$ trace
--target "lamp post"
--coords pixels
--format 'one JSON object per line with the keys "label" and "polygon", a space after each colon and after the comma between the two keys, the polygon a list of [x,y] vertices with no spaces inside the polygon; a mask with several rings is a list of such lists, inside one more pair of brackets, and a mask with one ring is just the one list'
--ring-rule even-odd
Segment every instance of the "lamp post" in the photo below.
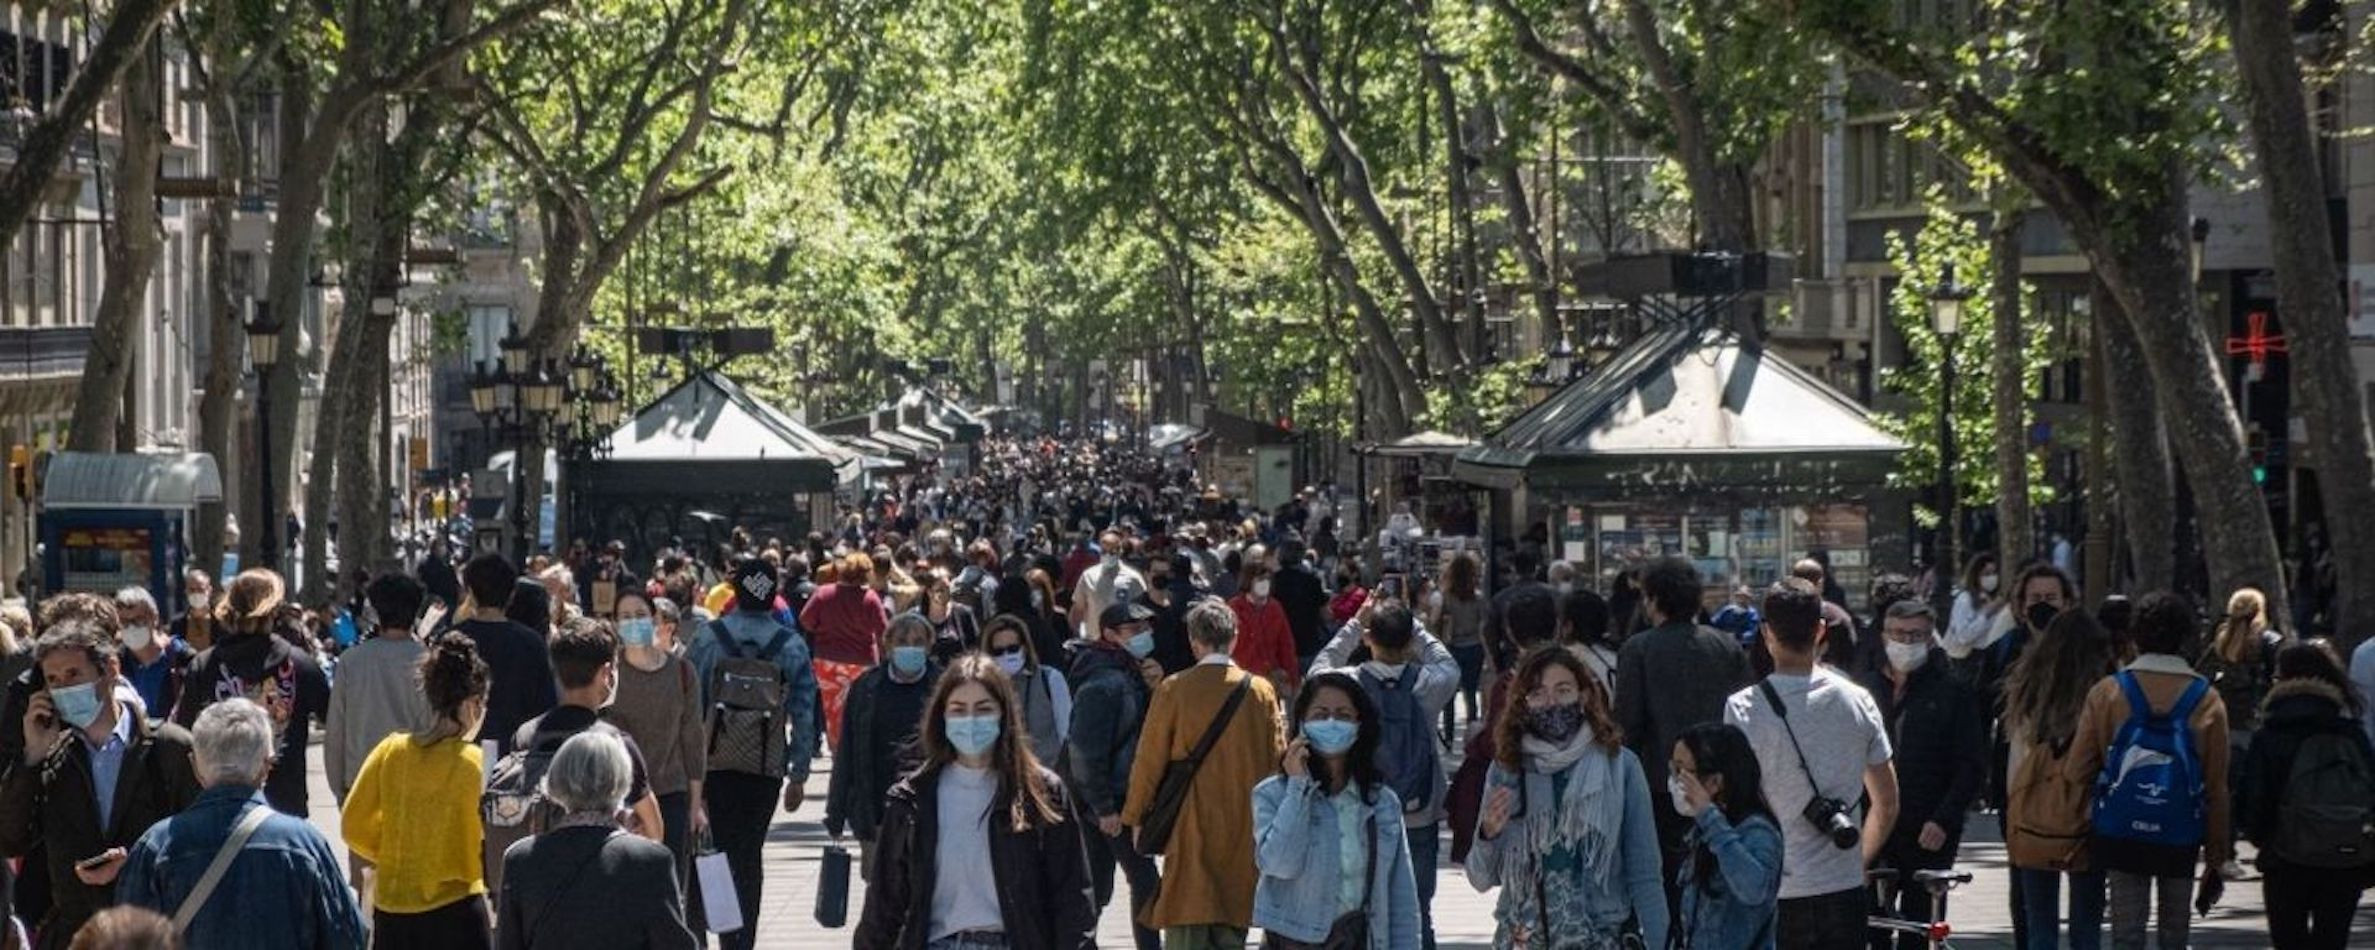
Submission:
{"label": "lamp post", "polygon": [[273,318],[268,301],[250,300],[250,320],[245,325],[250,365],[257,383],[257,419],[260,459],[260,509],[258,521],[258,567],[278,569],[280,554],[277,528],[281,515],[274,488],[274,454],[271,441],[271,375],[277,362],[282,324]]}
{"label": "lamp post", "polygon": [[2189,260],[2191,281],[2198,286],[2202,277],[2206,253],[2206,245],[2211,229],[2211,222],[2205,217],[2194,217],[2190,225],[2190,235],[2191,239]]}
{"label": "lamp post", "polygon": [[524,564],[532,548],[529,505],[541,506],[540,491],[533,497],[528,483],[526,456],[535,433],[559,410],[564,382],[548,362],[540,366],[530,363],[527,341],[520,335],[515,322],[498,345],[502,357],[497,368],[481,363],[471,381],[471,402],[487,433],[509,439],[514,453],[510,509],[514,533],[513,556]]}
{"label": "lamp post", "polygon": [[1959,516],[1955,481],[1956,447],[1952,425],[1955,382],[1954,346],[1971,292],[1955,282],[1951,265],[1941,267],[1940,277],[1928,297],[1932,328],[1939,338],[1941,396],[1938,422],[1939,462],[1937,490],[1941,516],[1935,547],[1932,602],[1942,618],[1951,611],[1953,593],[1950,579],[1956,575],[1954,534]]}
{"label": "lamp post", "polygon": [[568,362],[568,372],[563,389],[564,411],[556,412],[551,436],[567,466],[562,471],[568,502],[567,517],[560,520],[569,527],[572,537],[590,537],[599,526],[584,517],[581,504],[586,471],[576,465],[609,457],[611,436],[620,421],[623,403],[617,379],[604,358],[581,346]]}

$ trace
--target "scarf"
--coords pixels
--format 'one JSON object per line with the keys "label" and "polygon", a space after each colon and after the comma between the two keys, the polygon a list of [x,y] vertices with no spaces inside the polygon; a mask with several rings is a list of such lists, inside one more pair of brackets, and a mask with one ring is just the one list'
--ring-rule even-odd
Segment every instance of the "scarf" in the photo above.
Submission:
{"label": "scarf", "polygon": [[[1564,744],[1554,744],[1529,735],[1520,740],[1527,766],[1520,778],[1525,813],[1510,823],[1523,837],[1501,850],[1501,881],[1505,887],[1523,888],[1522,893],[1533,894],[1543,859],[1560,844],[1575,848],[1587,880],[1611,880],[1619,850],[1618,833],[1624,809],[1624,791],[1618,782],[1617,755],[1595,746],[1593,731],[1588,723]],[[1554,794],[1552,776],[1564,773],[1567,779],[1563,800]]]}

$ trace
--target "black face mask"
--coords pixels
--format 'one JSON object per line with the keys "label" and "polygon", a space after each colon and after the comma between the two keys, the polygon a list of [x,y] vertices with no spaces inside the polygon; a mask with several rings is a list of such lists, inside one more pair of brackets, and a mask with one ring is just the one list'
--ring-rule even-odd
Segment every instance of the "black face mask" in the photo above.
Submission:
{"label": "black face mask", "polygon": [[2030,605],[2025,612],[2025,617],[2030,628],[2034,632],[2042,633],[2058,615],[2059,610],[2050,604],[2041,602]]}

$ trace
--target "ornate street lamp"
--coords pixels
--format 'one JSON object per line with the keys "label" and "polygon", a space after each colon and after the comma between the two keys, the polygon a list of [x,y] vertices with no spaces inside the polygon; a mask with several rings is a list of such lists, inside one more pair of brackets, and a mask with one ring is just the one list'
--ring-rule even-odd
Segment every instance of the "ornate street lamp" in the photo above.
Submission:
{"label": "ornate street lamp", "polygon": [[271,378],[280,353],[281,322],[272,317],[269,302],[252,299],[249,303],[251,316],[245,327],[250,362],[257,382],[257,407],[258,443],[262,458],[260,466],[261,510],[259,520],[258,566],[277,570],[280,554],[277,530],[280,520],[279,502],[275,495],[271,433]]}
{"label": "ornate street lamp", "polygon": [[1954,344],[1961,328],[1971,291],[1956,282],[1951,265],[1944,265],[1928,297],[1932,327],[1939,339],[1941,398],[1938,418],[1939,462],[1937,490],[1941,516],[1933,560],[1938,582],[1933,584],[1933,607],[1946,617],[1952,605],[1952,585],[1944,579],[1956,576],[1954,536],[1959,517],[1955,480],[1956,446],[1952,425],[1955,382]]}

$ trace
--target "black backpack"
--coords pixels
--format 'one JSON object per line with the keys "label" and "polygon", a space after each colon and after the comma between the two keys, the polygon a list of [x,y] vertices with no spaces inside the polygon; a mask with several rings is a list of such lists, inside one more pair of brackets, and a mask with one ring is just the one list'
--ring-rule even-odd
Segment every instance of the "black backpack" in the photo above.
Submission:
{"label": "black backpack", "polygon": [[2267,848],[2285,862],[2309,868],[2339,870],[2363,868],[2375,862],[2375,757],[2370,756],[2366,742],[2354,731],[2326,730],[2307,736],[2294,752],[2278,807],[2276,828]]}
{"label": "black backpack", "polygon": [[1432,805],[1438,738],[1415,691],[1419,676],[1416,668],[1408,668],[1403,675],[1389,683],[1364,670],[1357,677],[1380,710],[1380,733],[1377,763],[1391,789],[1399,796],[1406,811],[1416,811]]}

